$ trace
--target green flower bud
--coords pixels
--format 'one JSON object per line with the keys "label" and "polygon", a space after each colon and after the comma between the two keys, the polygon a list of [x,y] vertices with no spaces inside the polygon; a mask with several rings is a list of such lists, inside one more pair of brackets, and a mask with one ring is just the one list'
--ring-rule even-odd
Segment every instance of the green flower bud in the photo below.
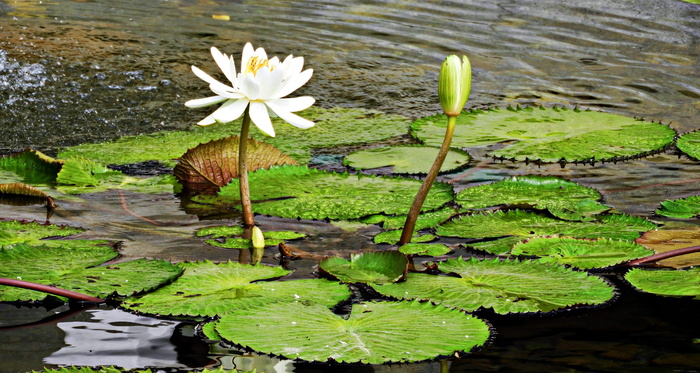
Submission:
{"label": "green flower bud", "polygon": [[256,226],[252,228],[252,244],[255,249],[263,249],[265,246],[265,240],[262,231]]}
{"label": "green flower bud", "polygon": [[471,86],[471,66],[467,57],[463,56],[461,62],[458,56],[454,55],[449,55],[444,61],[441,67],[438,84],[438,94],[441,106],[444,112],[448,116],[458,116],[461,112],[467,102]]}

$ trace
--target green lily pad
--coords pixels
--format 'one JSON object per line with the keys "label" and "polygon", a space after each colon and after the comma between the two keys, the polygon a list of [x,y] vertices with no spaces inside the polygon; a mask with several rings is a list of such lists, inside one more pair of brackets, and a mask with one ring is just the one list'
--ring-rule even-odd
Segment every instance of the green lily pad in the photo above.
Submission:
{"label": "green lily pad", "polygon": [[[398,243],[402,234],[402,229],[398,230],[393,230],[379,233],[373,238],[374,243],[378,244],[385,243],[394,245]],[[437,238],[434,234],[425,234],[421,235],[415,234],[414,235],[411,240],[411,243],[423,243],[432,241]]]}
{"label": "green lily pad", "polygon": [[394,282],[402,280],[406,274],[408,266],[408,261],[405,255],[397,251],[378,251],[374,252],[366,252],[358,254],[351,254],[351,259],[349,260],[339,257],[330,257],[323,260],[319,263],[319,270],[323,273],[327,274],[345,283],[375,283],[379,284],[387,282]]}
{"label": "green lily pad", "polygon": [[[506,159],[513,159],[519,161],[565,162],[617,161],[661,151],[672,144],[676,135],[675,131],[666,125],[629,118],[607,113],[557,107],[552,108],[536,107],[519,108],[513,108],[464,111],[457,119],[452,146],[463,148],[508,143],[506,146],[491,152],[491,156]],[[444,114],[417,119],[411,126],[412,134],[427,145],[438,146],[442,143],[446,125],[446,118]]]}
{"label": "green lily pad", "polygon": [[9,171],[18,175],[24,183],[31,184],[39,184],[50,185],[54,184],[58,173],[61,169],[63,162],[49,157],[38,151],[27,149],[23,151],[9,156],[0,157],[0,170]]}
{"label": "green lily pad", "polygon": [[145,313],[166,316],[214,316],[259,305],[264,305],[274,302],[292,302],[297,300],[317,303],[330,307],[349,297],[350,292],[347,286],[331,281],[316,279],[285,281],[258,281],[283,276],[291,273],[283,268],[258,265],[254,266],[231,262],[216,264],[208,261],[178,263],[184,270],[183,275],[175,282],[145,295],[127,299],[121,305],[126,308]]}
{"label": "green lily pad", "polygon": [[[302,166],[280,166],[265,170],[259,170],[250,174],[249,181],[254,213],[290,218],[347,220],[380,213],[389,214],[404,213],[411,204],[421,184],[419,180],[396,177],[382,177],[333,173],[323,171]],[[452,187],[445,183],[435,183],[422,207],[426,211],[435,209],[450,201],[453,197]],[[219,190],[219,196],[234,200],[239,199],[239,188],[237,179]]]}
{"label": "green lily pad", "polygon": [[625,215],[605,215],[594,221],[588,222],[565,221],[532,212],[520,210],[514,210],[504,211],[500,210],[495,212],[480,213],[459,217],[439,226],[436,231],[437,236],[445,236],[475,239],[497,238],[509,236],[514,236],[518,238],[507,238],[503,243],[492,241],[478,247],[494,254],[507,254],[510,250],[512,245],[527,238],[539,236],[566,236],[576,238],[605,238],[630,241],[639,237],[643,232],[656,228],[655,224],[643,218]]}
{"label": "green lily pad", "polygon": [[661,208],[656,210],[656,214],[669,217],[687,219],[700,216],[700,195],[679,199],[661,202]]}
{"label": "green lily pad", "polygon": [[435,244],[413,243],[410,243],[400,246],[398,251],[406,255],[436,256],[446,255],[452,251],[452,250],[444,244],[440,244],[436,243]]}
{"label": "green lily pad", "polygon": [[61,226],[46,224],[35,222],[7,221],[0,221],[0,248],[22,243],[33,245],[40,244],[50,245],[55,244],[61,245],[62,241],[41,240],[50,237],[63,237],[77,234],[84,231],[83,229],[67,226]]}
{"label": "green lily pad", "polygon": [[[380,364],[422,361],[473,349],[486,343],[490,334],[488,325],[480,319],[457,310],[425,303],[413,302],[375,302],[354,304],[347,320],[320,305],[305,305],[299,302],[289,304],[271,304],[263,307],[241,311],[225,315],[216,323],[215,328],[224,339],[260,352],[309,361]],[[412,328],[406,326],[414,325],[418,319],[420,326]]]}
{"label": "green lily pad", "polygon": [[[252,241],[251,239],[239,238],[235,237],[233,238],[227,238],[223,241],[213,240],[205,240],[205,244],[206,243],[213,246],[218,247],[229,249],[249,249],[253,248]],[[284,240],[276,239],[265,239],[265,246],[276,246],[284,242]]]}
{"label": "green lily pad", "polygon": [[416,273],[409,273],[405,282],[372,286],[381,294],[400,299],[415,299],[426,300],[449,307],[456,307],[470,312],[481,308],[491,308],[498,314],[541,312],[549,312],[582,305],[598,305],[610,301],[615,293],[614,288],[601,278],[555,264],[548,264],[531,261],[515,261],[495,259],[480,260],[472,258],[466,261],[460,258],[438,263],[439,269],[445,272],[457,274],[461,277],[439,276]]}
{"label": "green lily pad", "polygon": [[535,237],[519,243],[514,246],[510,252],[511,255],[522,256],[538,256],[540,262],[553,262],[581,269],[588,269],[608,267],[627,261],[655,254],[653,250],[648,249],[641,245],[631,242],[606,239],[578,239],[562,237]]}
{"label": "green lily pad", "polygon": [[240,226],[212,226],[210,227],[205,227],[198,230],[195,234],[197,237],[210,236],[214,238],[238,236],[244,234],[244,228]]}
{"label": "green lily pad", "polygon": [[[268,137],[258,131],[251,131],[252,136],[257,140],[263,141],[272,145],[302,164],[307,163],[311,157],[311,149],[376,142],[393,137],[403,135],[407,132],[410,122],[407,118],[368,110],[349,108],[337,108],[327,109],[312,107],[298,114],[315,122],[315,126],[304,131],[289,125],[279,118],[272,119],[277,135],[273,138]],[[240,133],[240,119],[229,123],[206,126],[193,126],[189,131],[168,131],[145,135],[124,137],[115,141],[101,144],[85,144],[65,149],[59,153],[59,158],[84,157],[101,164],[126,164],[157,160],[174,167],[176,159],[182,155],[189,149],[203,143]]]}
{"label": "green lily pad", "polygon": [[[49,247],[20,244],[7,248],[0,249],[0,277],[19,279],[74,291],[100,298],[106,298],[112,296],[131,296],[137,293],[150,290],[170,281],[179,276],[182,270],[166,261],[141,259],[102,266],[105,262],[116,258],[118,254],[109,241],[63,240],[60,246]],[[0,287],[0,301],[41,301],[47,297],[46,293],[13,287]]]}
{"label": "green lily pad", "polygon": [[684,270],[654,270],[632,269],[625,275],[625,279],[635,287],[642,291],[655,294],[667,296],[691,296],[700,301],[700,267],[695,267]]}
{"label": "green lily pad", "polygon": [[700,160],[700,131],[696,131],[687,133],[680,136],[677,140],[676,144],[677,148],[683,152],[696,160]]}
{"label": "green lily pad", "polygon": [[[345,157],[343,164],[357,169],[371,169],[383,167],[393,166],[392,172],[402,174],[427,174],[433,164],[440,148],[426,146],[414,145],[408,146],[384,147],[358,151],[351,153]],[[448,153],[440,171],[442,173],[447,173],[455,171],[466,166],[470,162],[471,158],[467,152],[456,149],[452,149]]]}
{"label": "green lily pad", "polygon": [[582,186],[574,182],[551,176],[517,176],[493,183],[465,189],[457,194],[455,201],[464,208],[471,209],[479,209],[494,206],[503,205],[521,208],[532,208],[540,210],[547,210],[555,216],[567,220],[590,220],[595,215],[612,209],[597,202],[603,196],[594,189]]}
{"label": "green lily pad", "polygon": [[[205,240],[206,243],[216,247],[231,249],[248,249],[253,247],[250,239],[240,237],[244,232],[244,228],[240,226],[214,226],[202,228],[194,234],[199,237],[207,236],[211,236],[218,239],[225,238],[224,241],[212,239]],[[265,239],[265,246],[275,246],[287,240],[292,240],[306,237],[307,234],[290,231],[264,231],[263,235]]]}
{"label": "green lily pad", "polygon": [[[457,210],[449,205],[433,211],[429,211],[419,214],[416,223],[415,230],[419,230],[428,228],[432,228],[454,216],[457,215]],[[407,216],[406,214],[393,216],[388,216],[379,214],[360,219],[361,222],[369,224],[380,224],[386,231],[393,230],[402,229],[405,223]]]}

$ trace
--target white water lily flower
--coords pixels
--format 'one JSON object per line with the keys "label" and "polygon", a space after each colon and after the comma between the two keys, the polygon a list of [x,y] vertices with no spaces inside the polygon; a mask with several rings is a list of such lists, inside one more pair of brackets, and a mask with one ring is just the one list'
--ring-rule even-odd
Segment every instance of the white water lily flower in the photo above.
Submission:
{"label": "white water lily flower", "polygon": [[312,127],[315,123],[292,113],[309,108],[316,100],[309,96],[290,98],[283,98],[307,83],[313,72],[312,68],[302,71],[304,59],[290,55],[282,62],[276,57],[269,59],[263,47],[255,50],[251,44],[247,43],[242,51],[241,70],[237,75],[233,57],[223,54],[215,47],[210,48],[213,58],[232,86],[221,83],[197,67],[192,66],[192,71],[200,78],[210,84],[210,89],[217,95],[188,101],[184,104],[192,109],[223,103],[218,109],[196,124],[209,125],[218,122],[228,122],[238,119],[248,107],[250,118],[263,133],[275,137],[275,132],[270,119],[270,111],[294,126],[304,129]]}

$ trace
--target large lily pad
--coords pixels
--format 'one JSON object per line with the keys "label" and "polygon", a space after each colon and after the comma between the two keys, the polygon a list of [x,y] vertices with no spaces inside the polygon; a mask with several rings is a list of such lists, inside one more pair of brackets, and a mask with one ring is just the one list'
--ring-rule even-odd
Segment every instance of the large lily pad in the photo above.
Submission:
{"label": "large lily pad", "polygon": [[553,238],[547,237],[536,237],[519,243],[514,246],[510,252],[511,255],[522,256],[538,256],[540,262],[554,262],[582,269],[600,268],[613,266],[623,262],[655,254],[653,250],[646,249],[644,246],[630,242],[606,239],[578,239],[562,237]]}
{"label": "large lily pad", "polygon": [[[232,136],[209,142],[188,150],[179,160],[174,169],[174,174],[178,180],[193,188],[216,188],[226,185],[234,178],[238,178],[238,174],[239,136]],[[269,144],[248,138],[247,151],[247,171],[253,171],[263,168],[268,168],[274,165],[297,164],[294,160]]]}
{"label": "large lily pad", "polygon": [[299,302],[288,304],[274,304],[224,315],[214,326],[224,339],[260,352],[309,361],[333,361],[349,363],[365,363],[374,364],[422,361],[473,349],[486,343],[490,334],[489,327],[484,321],[456,310],[428,303],[410,302],[375,302],[354,304],[347,320],[320,305],[305,305]]}
{"label": "large lily pad", "polygon": [[[302,164],[307,163],[311,157],[311,149],[347,145],[370,143],[406,134],[410,123],[407,118],[368,110],[339,108],[327,109],[312,107],[299,114],[304,117],[316,122],[316,126],[302,131],[277,118],[273,118],[273,124],[278,135],[272,139],[257,131],[251,131],[253,137],[273,145]],[[157,160],[171,166],[175,166],[175,160],[189,149],[203,143],[240,133],[240,119],[229,123],[203,127],[196,126],[187,131],[169,131],[146,135],[124,137],[113,142],[98,144],[85,144],[68,148],[59,153],[60,159],[81,156],[102,164],[127,164],[153,160]]]}
{"label": "large lily pad", "polygon": [[61,245],[61,242],[41,239],[51,237],[63,237],[77,234],[84,231],[83,229],[67,226],[60,226],[35,222],[7,221],[0,221],[0,247],[5,247],[21,243],[33,245],[39,244],[50,245],[54,244]]}
{"label": "large lily pad", "polygon": [[[74,291],[100,298],[115,296],[129,296],[152,289],[172,280],[180,274],[182,270],[166,261],[141,259],[117,264],[101,265],[106,262],[119,256],[109,241],[64,240],[60,246],[49,247],[20,244],[8,248],[0,249],[0,277],[15,278]],[[0,301],[40,301],[48,296],[41,292],[11,287],[0,287]]]}
{"label": "large lily pad", "polygon": [[654,270],[632,269],[625,275],[625,279],[638,289],[647,292],[667,296],[691,296],[700,301],[700,267],[696,267],[685,270]]}
{"label": "large lily pad", "polygon": [[679,199],[666,201],[661,202],[661,208],[656,210],[656,214],[669,217],[687,219],[700,216],[700,195]]}
{"label": "large lily pad", "polygon": [[[410,145],[409,146],[384,147],[357,151],[352,153],[345,157],[343,164],[358,169],[371,169],[392,166],[392,173],[407,174],[427,174],[433,164],[440,148],[425,146]],[[471,159],[468,153],[457,149],[449,150],[440,172],[445,173],[452,172],[466,166]]]}
{"label": "large lily pad", "polygon": [[694,131],[680,136],[677,140],[676,144],[677,148],[693,158],[700,160],[700,131]]}
{"label": "large lily pad", "polygon": [[[666,125],[629,118],[607,113],[557,107],[551,108],[537,107],[519,108],[513,108],[464,111],[457,119],[452,146],[463,148],[508,143],[503,147],[490,153],[494,157],[521,161],[566,162],[614,161],[661,151],[672,144],[676,135],[675,131]],[[445,114],[416,119],[411,128],[412,134],[427,145],[439,146],[442,141],[446,125]]]}
{"label": "large lily pad", "polygon": [[50,185],[54,183],[57,175],[62,166],[63,162],[47,156],[41,152],[29,149],[23,151],[9,156],[0,157],[0,170],[10,171],[20,176],[23,182],[30,184],[43,184]]}
{"label": "large lily pad", "polygon": [[121,306],[140,312],[166,316],[216,316],[232,311],[280,301],[284,302],[303,301],[318,303],[330,307],[349,297],[350,292],[346,285],[326,280],[314,279],[287,281],[258,281],[287,275],[290,272],[282,268],[259,265],[254,266],[231,262],[216,264],[208,261],[178,263],[184,270],[183,275],[175,282],[143,296],[127,299]]}
{"label": "large lily pad", "polygon": [[556,264],[546,264],[533,261],[504,261],[499,259],[483,260],[474,259],[464,260],[460,258],[439,262],[439,269],[445,272],[457,274],[461,277],[437,276],[418,273],[409,273],[405,282],[372,286],[382,294],[400,299],[415,299],[426,300],[449,307],[457,307],[466,311],[472,311],[482,308],[491,308],[498,314],[540,312],[548,312],[581,305],[596,305],[611,301],[615,292],[613,287],[601,278],[582,272],[572,270]]}
{"label": "large lily pad", "polygon": [[598,191],[560,178],[549,176],[532,176],[512,177],[499,182],[468,188],[457,194],[455,201],[463,207],[469,209],[477,209],[494,206],[503,205],[508,207],[531,208],[542,210],[547,210],[555,216],[567,220],[590,220],[592,216],[612,209],[597,202],[603,197]]}
{"label": "large lily pad", "polygon": [[323,260],[319,263],[319,270],[345,283],[375,283],[380,284],[386,282],[394,282],[402,280],[406,276],[408,265],[408,261],[405,255],[397,251],[377,251],[375,252],[366,252],[358,254],[352,254],[350,260],[339,257],[330,257]]}
{"label": "large lily pad", "polygon": [[605,238],[631,241],[640,236],[640,234],[656,227],[654,223],[642,218],[625,215],[612,215],[602,216],[595,221],[587,222],[564,221],[535,213],[521,210],[516,210],[500,211],[467,215],[447,222],[439,226],[436,231],[436,235],[474,239],[497,238],[506,237],[502,245],[496,241],[490,242],[486,245],[478,247],[495,254],[506,254],[512,245],[527,238],[539,236],[565,236],[577,238]]}
{"label": "large lily pad", "polygon": [[[373,176],[332,173],[300,166],[280,166],[265,170],[259,170],[250,174],[249,179],[253,211],[262,214],[291,218],[346,220],[380,213],[389,214],[404,213],[411,204],[421,184],[419,180],[394,177],[390,178]],[[452,187],[445,183],[435,183],[432,188],[423,206],[424,211],[433,210],[450,201],[453,197]],[[238,181],[234,180],[219,191],[219,196],[237,199],[239,195]]]}

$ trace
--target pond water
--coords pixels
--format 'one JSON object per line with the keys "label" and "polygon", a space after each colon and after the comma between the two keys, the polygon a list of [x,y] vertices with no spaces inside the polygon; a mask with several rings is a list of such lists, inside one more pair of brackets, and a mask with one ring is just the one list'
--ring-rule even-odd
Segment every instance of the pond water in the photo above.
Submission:
{"label": "pond water", "polygon": [[[440,64],[446,54],[468,54],[475,72],[468,108],[531,104],[578,106],[668,123],[682,134],[700,128],[700,6],[677,0],[563,1],[554,0],[374,1],[181,1],[52,1],[0,0],[0,155],[30,147],[54,156],[64,146],[109,140],[126,135],[192,127],[204,114],[184,107],[183,101],[208,94],[205,85],[189,71],[192,64],[216,72],[208,50],[212,45],[235,55],[246,41],[265,48],[270,55],[302,55],[314,78],[298,92],[314,96],[321,107],[361,107],[414,118],[439,112],[435,83]],[[617,301],[603,309],[575,311],[552,317],[506,317],[484,314],[498,332],[491,346],[464,359],[450,362],[452,372],[481,371],[698,371],[700,367],[699,303],[624,291]],[[128,368],[152,367],[184,370],[209,366],[273,368],[280,372],[395,371],[439,372],[440,363],[355,367],[307,364],[239,354],[192,337],[192,324],[137,316],[105,307],[81,311],[36,327],[0,330],[5,339],[0,349],[0,373],[19,372],[61,365],[119,365]],[[51,222],[86,227],[88,236],[123,241],[123,257],[157,257],[174,260],[228,260],[232,253],[191,240],[192,232],[199,227],[236,221],[236,216],[200,218],[183,210],[178,199],[170,195],[147,196],[115,191],[62,202]],[[561,176],[602,191],[607,203],[626,213],[650,217],[661,201],[697,194],[700,189],[700,163],[670,152],[618,164],[543,166],[494,162],[477,154],[472,168],[444,177],[456,190],[516,174],[547,174]],[[300,248],[319,256],[367,249],[379,228],[349,230],[326,223],[261,217],[260,225],[307,232],[312,236]],[[34,322],[69,310],[64,306],[54,309],[22,309],[0,304],[1,326]],[[1,206],[0,218],[42,219],[34,208]],[[310,277],[316,259],[294,261],[294,277]]]}

